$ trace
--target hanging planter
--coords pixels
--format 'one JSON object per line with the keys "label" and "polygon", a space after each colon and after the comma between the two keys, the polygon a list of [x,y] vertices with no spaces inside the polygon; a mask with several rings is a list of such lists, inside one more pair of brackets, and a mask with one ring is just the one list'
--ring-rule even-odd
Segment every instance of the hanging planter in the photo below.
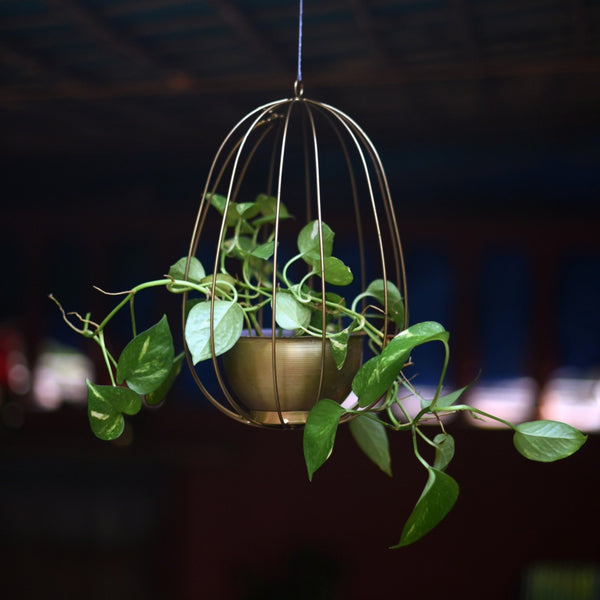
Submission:
{"label": "hanging planter", "polygon": [[[458,483],[446,472],[454,455],[454,440],[443,424],[447,415],[459,413],[496,420],[512,429],[515,448],[530,460],[549,462],[570,456],[584,444],[586,436],[567,424],[553,421],[536,421],[515,425],[461,402],[469,385],[450,393],[443,387],[450,354],[448,331],[438,322],[409,323],[405,272],[397,222],[384,169],[375,147],[357,123],[335,107],[304,98],[300,75],[292,96],[254,109],[233,128],[219,147],[209,172],[192,233],[188,255],[173,263],[166,277],[132,286],[103,321],[93,321],[90,315],[67,314],[57,302],[69,327],[100,345],[111,383],[105,385],[88,382],[88,415],[94,435],[105,440],[117,439],[124,430],[124,415],[135,415],[145,405],[162,404],[186,359],[200,392],[225,415],[241,423],[266,428],[303,428],[303,449],[309,479],[332,454],[339,424],[346,421],[359,447],[385,473],[392,474],[387,433],[411,435],[415,457],[427,474],[426,484],[394,547],[412,544],[433,529],[452,508],[458,496]],[[167,317],[138,334],[134,306],[136,294],[157,286],[182,296],[183,352],[176,354]],[[416,347],[431,344],[442,345],[444,354],[434,398],[422,398],[405,372]],[[132,313],[132,339],[117,357],[109,351],[105,335],[113,317],[126,308]],[[416,398],[421,410],[414,416],[403,406],[407,397]],[[323,147],[340,162],[321,156]]]}
{"label": "hanging planter", "polygon": [[[232,417],[259,426],[292,427],[304,424],[312,407],[324,397],[340,405],[352,392],[352,380],[359,370],[366,344],[377,354],[406,321],[405,279],[399,234],[385,174],[373,144],[353,120],[335,108],[305,98],[297,84],[294,96],[259,107],[242,119],[225,138],[211,166],[199,208],[182,279],[207,286],[199,295],[192,289],[183,293],[183,313],[188,364],[201,391],[214,406]],[[334,181],[323,176],[321,150],[323,137],[335,147],[340,175]],[[337,239],[328,222],[342,223],[345,238],[352,244],[353,269],[337,256]],[[209,259],[213,271],[208,275],[196,256],[203,248],[215,248]],[[198,375],[196,367],[208,359],[213,365],[213,376]],[[217,227],[210,219],[210,212],[222,216]],[[252,186],[258,184],[266,193],[252,195]],[[209,388],[214,379],[219,383],[216,392]],[[349,288],[353,296],[343,296]],[[355,416],[349,412],[341,420]],[[356,397],[351,408],[359,406]]]}
{"label": "hanging planter", "polygon": [[[446,471],[454,455],[454,440],[444,427],[444,416],[464,412],[479,418],[494,419],[513,429],[515,449],[531,460],[549,462],[567,457],[581,448],[587,437],[572,427],[556,421],[536,421],[515,425],[461,402],[469,386],[448,393],[443,386],[449,359],[449,334],[439,322],[408,323],[405,276],[400,240],[386,178],[376,149],[355,122],[336,109],[304,98],[297,87],[295,96],[258,108],[246,117],[227,136],[215,158],[202,197],[187,256],[172,264],[167,277],[139,284],[126,292],[112,311],[100,322],[74,314],[79,326],[60,307],[68,326],[99,344],[105,358],[111,384],[103,385],[88,382],[88,415],[94,435],[105,440],[117,439],[124,430],[124,416],[164,401],[186,358],[199,389],[222,413],[242,423],[265,428],[304,428],[303,451],[310,480],[332,453],[339,424],[346,421],[358,445],[380,469],[391,476],[388,431],[412,435],[415,456],[427,473],[426,485],[394,548],[412,544],[433,529],[450,511],[458,496],[458,484]],[[133,300],[138,293],[157,286],[181,296],[185,349],[176,355],[167,317],[138,334]],[[415,347],[441,343],[445,353],[434,398],[422,398],[405,373]],[[319,132],[323,126],[337,144],[347,185],[345,192],[338,179],[328,188],[321,166]],[[133,338],[116,358],[109,352],[104,333],[117,312],[131,309]],[[338,258],[335,232],[326,221],[337,215],[350,251]],[[403,406],[408,396],[417,398],[422,409],[413,417]],[[300,151],[290,151],[290,137],[294,131],[300,140]],[[196,255],[208,252],[212,269],[208,271]],[[347,200],[329,206],[324,200],[337,193]],[[211,364],[213,375],[199,374],[197,367]],[[258,182],[266,191],[258,194],[250,188]],[[220,217],[217,225],[209,218],[211,213]]]}
{"label": "hanging planter", "polygon": [[[291,426],[304,424],[310,411],[320,397],[329,398],[340,404],[351,394],[352,380],[362,363],[363,341],[362,336],[352,336],[349,341],[346,360],[339,370],[334,359],[330,344],[326,344],[323,365],[321,340],[307,336],[285,337],[273,339],[269,337],[246,337],[242,336],[231,349],[223,355],[224,371],[233,394],[250,413],[250,418],[255,422],[265,425],[279,425],[283,423]],[[272,355],[275,350],[275,361]]]}

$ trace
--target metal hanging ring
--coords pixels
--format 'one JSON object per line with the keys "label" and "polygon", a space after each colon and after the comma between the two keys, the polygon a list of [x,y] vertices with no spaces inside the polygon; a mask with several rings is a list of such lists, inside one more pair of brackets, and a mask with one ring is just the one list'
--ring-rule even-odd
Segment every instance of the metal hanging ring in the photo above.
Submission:
{"label": "metal hanging ring", "polygon": [[300,98],[304,95],[304,90],[303,81],[297,79],[294,83],[294,94],[296,98]]}

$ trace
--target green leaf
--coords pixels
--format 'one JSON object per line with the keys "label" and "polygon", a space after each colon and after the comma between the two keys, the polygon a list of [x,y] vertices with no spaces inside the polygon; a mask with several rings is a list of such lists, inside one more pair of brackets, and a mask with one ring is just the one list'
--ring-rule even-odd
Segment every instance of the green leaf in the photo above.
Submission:
{"label": "green leaf", "polygon": [[[227,294],[231,296],[233,292],[233,288],[235,287],[236,281],[232,276],[226,273],[218,273],[216,277],[216,283],[215,288],[217,294]],[[200,283],[208,288],[212,288],[213,276],[212,274],[203,278]]]}
{"label": "green leaf", "polygon": [[587,436],[575,428],[563,422],[544,420],[539,420],[518,424],[515,428],[515,433],[513,437],[513,441],[516,448],[522,455],[531,460],[546,462],[551,462],[565,458],[575,453],[587,441]]}
{"label": "green leaf", "polygon": [[437,434],[433,440],[436,445],[436,450],[434,464],[434,468],[440,471],[444,471],[451,461],[454,456],[455,450],[455,445],[454,438],[449,434],[445,433]]}
{"label": "green leaf", "polygon": [[[312,290],[304,285],[302,289],[294,289],[302,295],[310,294],[315,299],[312,305],[312,316],[310,326],[317,328],[315,329],[323,330],[322,307],[321,303],[322,295],[318,290]],[[333,318],[342,314],[338,307],[345,307],[345,299],[341,296],[332,292],[326,292],[326,302],[335,304],[336,306],[326,305],[325,324],[326,328]],[[350,326],[345,329],[351,330],[355,327]]]}
{"label": "green leaf", "polygon": [[[258,227],[266,223],[274,223],[277,215],[277,198],[263,194],[259,194],[256,199],[256,203],[260,208],[260,212],[263,216],[253,220],[253,225]],[[285,205],[281,201],[279,211],[279,219],[282,220],[291,218],[291,215]]]}
{"label": "green leaf", "polygon": [[[304,260],[313,266],[320,263],[320,251],[319,230],[318,221],[314,220],[303,227],[299,234],[297,241],[299,252],[304,255]],[[334,237],[334,233],[329,226],[322,222],[323,256],[326,258],[332,255]]]}
{"label": "green leaf", "polygon": [[[187,281],[198,284],[206,275],[204,267],[196,257],[191,257],[188,272]],[[185,280],[186,278],[185,274],[186,266],[188,261],[187,257],[183,257],[171,266],[169,270],[169,276],[179,280]],[[172,292],[177,293],[181,293],[188,289],[187,287],[174,285],[167,288]]]}
{"label": "green leaf", "polygon": [[332,350],[332,354],[338,370],[343,367],[347,354],[347,348],[350,335],[348,328],[347,328],[337,333],[327,336],[330,341]]}
{"label": "green leaf", "polygon": [[[389,316],[400,330],[404,326],[404,305],[400,291],[394,283],[387,281],[388,313]],[[383,308],[385,301],[384,279],[377,279],[370,283],[365,292],[367,294],[375,298]]]}
{"label": "green leaf", "polygon": [[122,351],[117,364],[117,380],[119,384],[125,381],[130,388],[139,394],[147,394],[157,389],[167,377],[171,369],[174,357],[173,340],[166,316],[163,316],[157,324],[133,338]]}
{"label": "green leaf", "polygon": [[449,334],[440,323],[431,321],[427,321],[415,324],[399,333],[394,339],[402,340],[412,349],[418,345],[432,341],[448,341]]}
{"label": "green leaf", "polygon": [[383,396],[393,383],[405,364],[408,357],[408,353],[403,353],[396,355],[389,353],[386,355],[378,355],[366,361],[357,372],[352,382],[352,389],[359,400],[359,406],[364,407],[369,406]]}
{"label": "green leaf", "polygon": [[[346,302],[344,297],[340,295],[333,292],[326,292],[325,299],[326,297],[326,301],[332,303],[336,305],[335,309],[330,306],[329,305],[328,310],[334,315],[340,314],[339,307],[346,307]],[[313,292],[319,298],[321,298],[321,294],[316,294]]]}
{"label": "green leaf", "polygon": [[206,301],[200,298],[191,298],[186,301],[185,306],[185,317],[186,321],[192,307],[199,303]]}
{"label": "green leaf", "polygon": [[148,405],[153,406],[160,404],[164,399],[172,387],[181,370],[183,361],[185,354],[181,353],[175,357],[170,371],[167,377],[157,390],[145,395],[145,400]]}
{"label": "green leaf", "polygon": [[223,243],[223,248],[227,255],[239,259],[243,259],[247,254],[251,252],[254,247],[254,241],[249,237],[240,235],[240,236],[227,239]]}
{"label": "green leaf", "polygon": [[240,216],[245,219],[250,219],[256,216],[260,212],[261,206],[256,202],[246,202],[244,203],[240,203],[235,206],[236,210]]}
{"label": "green leaf", "polygon": [[372,460],[383,472],[392,477],[391,466],[391,460],[389,450],[389,442],[385,426],[378,420],[364,415],[360,415],[349,422],[349,428],[353,437],[358,445],[368,458]]}
{"label": "green leaf", "polygon": [[317,402],[308,415],[303,434],[303,446],[305,461],[307,467],[309,480],[311,480],[314,474],[331,455],[340,418],[345,412],[344,407],[329,399],[324,399]]}
{"label": "green leaf", "polygon": [[[213,318],[215,355],[219,356],[228,350],[237,342],[241,335],[243,326],[243,311],[239,305],[232,301],[214,300],[214,320]],[[185,338],[193,360],[193,365],[212,357],[210,334],[211,304],[208,300],[196,304],[190,310],[185,327]]]}
{"label": "green leaf", "polygon": [[311,309],[307,306],[297,301],[292,293],[281,291],[275,295],[276,300],[275,304],[276,312],[275,316],[278,326],[283,329],[292,330],[308,327],[312,314]]}
{"label": "green leaf", "polygon": [[222,215],[224,211],[226,203],[226,197],[222,195],[214,193],[216,194],[209,195],[210,203],[213,207],[217,209],[218,212]]}
{"label": "green leaf", "polygon": [[416,505],[404,526],[399,543],[391,548],[399,548],[412,544],[431,531],[434,527],[440,523],[453,507],[458,497],[459,491],[458,485],[454,479],[445,473],[431,467],[427,469],[429,474],[427,483]]}
{"label": "green leaf", "polygon": [[312,313],[311,317],[310,326],[322,331],[326,329],[328,324],[331,322],[332,316],[327,310],[325,316],[325,327],[323,327],[323,319],[322,310],[321,306],[312,308]]}
{"label": "green leaf", "polygon": [[[443,410],[443,408],[448,407],[449,408],[461,398],[464,393],[470,389],[476,380],[475,380],[464,387],[439,397],[436,406],[436,410]],[[421,408],[426,408],[431,405],[433,399],[422,399],[421,404]]]}
{"label": "green leaf", "polygon": [[[219,194],[212,194],[210,197],[210,202],[213,207],[222,215],[224,214],[225,208],[227,204],[227,198]],[[227,211],[226,226],[230,227],[235,225],[240,218],[236,208],[235,202],[230,202]]]}
{"label": "green leaf", "polygon": [[[353,275],[349,267],[336,257],[329,256],[325,257],[324,274],[325,281],[333,285],[346,286],[353,282]],[[314,270],[317,276],[321,276],[321,266],[320,255],[313,253],[301,255],[302,257]]]}
{"label": "green leaf", "polygon": [[257,257],[261,259],[266,260],[270,259],[273,254],[274,250],[274,242],[270,241],[263,244],[259,246],[252,250],[251,255]]}
{"label": "green leaf", "polygon": [[[325,259],[325,281],[333,285],[344,286],[349,285],[353,280],[353,275],[349,267],[344,264],[341,260],[335,257],[330,256]],[[314,267],[318,275],[320,271],[320,261],[317,266]]]}
{"label": "green leaf", "polygon": [[87,397],[88,403],[88,415],[92,431],[98,438],[107,441],[116,439],[121,435],[124,429],[124,421],[123,414],[133,415],[139,412],[142,406],[141,396],[129,388],[106,385],[96,385],[86,380],[88,391]]}
{"label": "green leaf", "polygon": [[[338,285],[342,286],[350,284],[353,280],[353,276],[351,270],[339,259],[332,256],[334,233],[326,223],[322,222],[322,228],[324,268],[325,280],[333,285]],[[298,248],[304,261],[311,266],[312,266],[316,273],[320,275],[321,267],[321,258],[319,232],[319,225],[317,219],[304,226],[300,232],[297,241]]]}
{"label": "green leaf", "polygon": [[363,364],[353,379],[352,388],[359,400],[359,406],[364,407],[376,402],[389,388],[398,376],[414,348],[422,344],[433,341],[447,342],[448,334],[440,324],[433,322],[425,322],[416,324],[401,332],[390,341],[383,350],[381,354],[370,359]]}

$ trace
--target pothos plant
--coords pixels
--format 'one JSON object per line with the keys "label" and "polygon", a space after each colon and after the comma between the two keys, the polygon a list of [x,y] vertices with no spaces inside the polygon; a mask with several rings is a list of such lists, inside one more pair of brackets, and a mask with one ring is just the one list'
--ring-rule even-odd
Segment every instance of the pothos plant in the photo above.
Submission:
{"label": "pothos plant", "polygon": [[[309,480],[332,454],[339,422],[348,420],[350,430],[359,447],[385,473],[392,476],[388,432],[404,432],[411,436],[415,457],[427,474],[426,484],[393,549],[410,545],[432,530],[450,512],[459,494],[459,485],[446,471],[454,455],[454,438],[445,428],[443,416],[465,412],[476,418],[494,419],[512,429],[515,448],[526,458],[547,463],[565,458],[580,449],[587,437],[566,423],[539,420],[516,425],[460,401],[469,386],[444,394],[444,384],[450,353],[448,332],[437,322],[423,322],[407,326],[402,295],[391,281],[376,280],[351,301],[334,292],[322,293],[322,280],[338,289],[349,285],[353,280],[351,269],[333,254],[334,233],[328,225],[314,220],[302,228],[297,238],[297,252],[278,271],[272,260],[275,248],[274,229],[277,199],[261,194],[252,202],[227,202],[223,196],[213,194],[210,202],[224,218],[224,237],[220,246],[218,275],[207,274],[198,258],[180,258],[163,278],[141,283],[121,293],[119,302],[101,321],[93,321],[90,314],[66,313],[55,298],[65,320],[73,330],[99,344],[111,383],[104,385],[87,381],[89,422],[94,435],[103,440],[116,440],[124,430],[124,415],[135,415],[145,406],[161,404],[182,368],[184,353],[175,354],[172,332],[165,315],[151,328],[138,333],[135,312],[136,295],[151,288],[162,287],[174,294],[188,293],[184,337],[194,364],[222,355],[234,346],[242,334],[262,336],[261,310],[274,310],[278,336],[289,329],[297,336],[327,336],[337,368],[343,367],[350,335],[362,333],[368,341],[370,356],[353,376],[352,389],[357,401],[349,408],[325,397],[317,401],[310,412],[303,430],[303,449]],[[423,398],[405,373],[415,347],[440,343],[445,353],[433,399]],[[128,308],[131,316],[132,338],[117,357],[109,347],[105,333],[115,315]],[[405,407],[407,397],[417,398],[420,409],[414,415]],[[278,217],[281,221],[292,217],[285,206],[280,204]],[[398,332],[391,338],[382,323],[392,322]],[[302,264],[301,278],[291,277],[296,264]],[[434,458],[427,459],[422,447],[429,447]]]}

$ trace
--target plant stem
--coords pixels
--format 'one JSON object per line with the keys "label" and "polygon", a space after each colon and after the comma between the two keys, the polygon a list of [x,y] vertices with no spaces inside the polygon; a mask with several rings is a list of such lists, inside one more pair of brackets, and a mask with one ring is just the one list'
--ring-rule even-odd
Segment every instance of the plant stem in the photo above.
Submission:
{"label": "plant stem", "polygon": [[112,385],[116,387],[116,383],[111,363],[111,358],[114,364],[114,360],[110,355],[106,347],[104,339],[103,331],[99,331],[94,338],[100,346],[102,351],[103,356],[108,370]]}
{"label": "plant stem", "polygon": [[130,311],[132,326],[132,334],[134,338],[137,335],[136,326],[136,321],[134,307],[134,301],[135,295],[131,295],[129,304],[130,306]]}
{"label": "plant stem", "polygon": [[505,425],[511,429],[515,430],[516,428],[514,424],[506,420],[494,415],[468,405],[454,405],[449,407],[437,407],[435,412],[455,412],[466,411],[471,413],[475,413],[485,417],[499,422]]}
{"label": "plant stem", "polygon": [[418,429],[415,424],[412,428],[413,450],[416,457],[426,469],[430,469],[429,463],[423,458],[419,452],[418,448],[417,439],[417,433],[420,433]]}
{"label": "plant stem", "polygon": [[[399,428],[400,427],[400,423],[396,418],[394,414],[393,413],[392,406],[391,404],[386,407],[386,409],[387,415],[392,425],[395,430]],[[403,410],[404,411],[403,407],[399,407]]]}
{"label": "plant stem", "polygon": [[408,412],[405,408],[400,400],[396,400],[397,405],[400,409],[409,423],[412,423],[412,420]]}
{"label": "plant stem", "polygon": [[420,428],[416,427],[415,428],[416,432],[426,443],[435,448],[437,448],[437,445],[420,430]]}
{"label": "plant stem", "polygon": [[448,343],[444,340],[442,340],[444,347],[445,352],[444,361],[439,380],[434,397],[429,407],[430,412],[434,410],[439,399],[446,373],[449,361],[449,354],[450,352]]}

